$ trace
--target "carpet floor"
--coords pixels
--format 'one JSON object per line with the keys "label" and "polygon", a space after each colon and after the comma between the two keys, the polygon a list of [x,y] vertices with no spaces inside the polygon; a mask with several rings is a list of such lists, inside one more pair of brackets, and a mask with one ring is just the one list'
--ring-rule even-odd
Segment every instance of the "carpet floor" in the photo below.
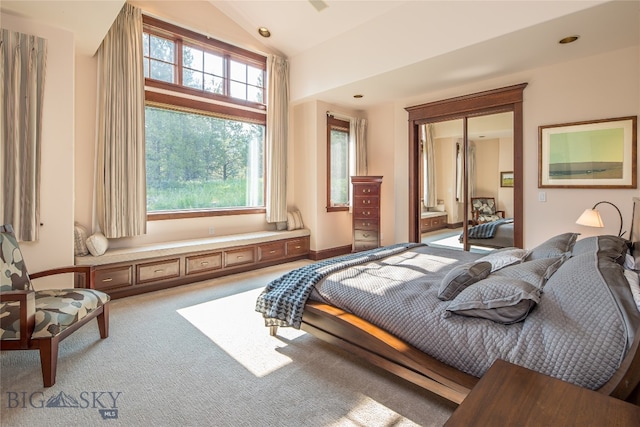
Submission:
{"label": "carpet floor", "polygon": [[38,351],[5,351],[0,354],[0,425],[5,426],[71,426],[90,425],[125,426],[442,426],[455,409],[456,405],[375,367],[302,331],[281,327],[276,338],[269,335],[260,315],[254,311],[256,297],[268,282],[309,261],[299,261],[258,270],[112,301],[109,338],[100,341],[95,320],[61,342],[56,383],[52,388],[43,388]]}

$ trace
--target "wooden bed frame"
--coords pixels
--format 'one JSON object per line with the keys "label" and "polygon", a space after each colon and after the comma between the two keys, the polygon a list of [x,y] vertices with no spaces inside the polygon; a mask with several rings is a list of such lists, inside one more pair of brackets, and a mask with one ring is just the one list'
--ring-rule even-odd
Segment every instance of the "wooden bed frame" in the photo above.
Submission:
{"label": "wooden bed frame", "polygon": [[[456,369],[439,361],[370,323],[352,314],[330,305],[308,300],[303,315],[301,329],[321,339],[346,350],[385,370],[458,404],[462,402],[479,379]],[[635,334],[634,342],[619,368],[608,382],[596,391],[604,394],[640,405],[640,326]],[[278,327],[271,327],[271,334],[275,335]]]}

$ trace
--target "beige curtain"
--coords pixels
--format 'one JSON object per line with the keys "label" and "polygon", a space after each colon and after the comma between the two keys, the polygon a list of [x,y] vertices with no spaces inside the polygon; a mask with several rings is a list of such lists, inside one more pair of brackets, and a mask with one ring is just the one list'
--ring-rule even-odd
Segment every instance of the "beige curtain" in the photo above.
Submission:
{"label": "beige curtain", "polygon": [[349,145],[353,148],[353,155],[349,156],[352,160],[351,176],[366,176],[368,173],[367,152],[366,129],[366,119],[360,118],[350,118],[350,141]]}
{"label": "beige curtain", "polygon": [[433,124],[425,124],[421,126],[422,133],[421,138],[421,142],[423,146],[423,202],[424,207],[435,207],[437,204],[436,185],[436,168],[435,153],[434,128]]}
{"label": "beige curtain", "polygon": [[[350,124],[349,135],[349,176],[364,176],[368,175],[367,144],[366,137],[366,119],[349,117],[348,118]],[[353,187],[349,182],[349,212],[353,213]]]}
{"label": "beige curtain", "polygon": [[[476,147],[475,142],[469,141],[467,148],[467,164],[469,181],[468,182],[468,193],[469,197],[474,197],[475,193],[476,157]],[[462,148],[462,140],[458,140],[458,144],[456,176],[456,198],[458,199],[458,203],[464,203],[464,179],[462,161],[462,157],[463,153]]]}
{"label": "beige curtain", "polygon": [[144,106],[144,85],[142,39],[142,17],[141,10],[129,4],[125,4],[102,43],[97,53],[98,59],[98,77],[95,188],[94,215],[94,230],[101,230],[106,237],[113,238],[146,234],[146,184],[145,161]]}
{"label": "beige curtain", "polygon": [[268,93],[267,102],[266,156],[267,160],[266,171],[266,220],[270,223],[287,222],[287,204],[286,185],[287,163],[288,117],[289,83],[289,75],[288,62],[284,59],[270,54],[267,58],[267,89]]}
{"label": "beige curtain", "polygon": [[2,102],[0,113],[0,175],[3,179],[0,197],[0,212],[2,212],[2,224],[11,224],[19,241],[38,241],[40,217],[40,176],[43,104],[47,50],[47,41],[41,38],[2,29],[0,37],[0,98]]}

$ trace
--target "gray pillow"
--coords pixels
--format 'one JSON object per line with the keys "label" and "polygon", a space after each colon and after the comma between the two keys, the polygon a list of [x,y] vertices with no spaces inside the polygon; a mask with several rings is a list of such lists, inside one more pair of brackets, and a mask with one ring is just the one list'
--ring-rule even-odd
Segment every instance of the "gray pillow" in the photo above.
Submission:
{"label": "gray pillow", "polygon": [[476,283],[462,291],[446,308],[445,317],[449,317],[453,313],[464,316],[488,319],[498,323],[507,325],[523,321],[530,312],[540,300],[540,290],[531,284],[522,280],[492,275]]}
{"label": "gray pillow", "polygon": [[540,289],[542,289],[546,282],[564,262],[566,258],[564,257],[552,258],[544,258],[528,261],[518,264],[506,267],[494,273],[495,276],[510,277],[508,278],[523,280],[535,286]]}
{"label": "gray pillow", "polygon": [[474,263],[468,263],[457,266],[450,270],[445,276],[442,281],[439,289],[438,298],[442,300],[450,300],[459,294],[463,290],[472,284],[487,277],[491,271],[492,265],[488,262],[476,262]]}
{"label": "gray pillow", "polygon": [[484,261],[492,263],[492,272],[493,272],[510,265],[522,262],[527,255],[527,251],[523,249],[512,247],[508,247],[493,251],[487,255],[476,260],[476,262]]}
{"label": "gray pillow", "polygon": [[527,256],[526,260],[533,260],[543,258],[557,258],[571,252],[575,243],[579,233],[565,233],[553,237],[542,243],[531,250]]}

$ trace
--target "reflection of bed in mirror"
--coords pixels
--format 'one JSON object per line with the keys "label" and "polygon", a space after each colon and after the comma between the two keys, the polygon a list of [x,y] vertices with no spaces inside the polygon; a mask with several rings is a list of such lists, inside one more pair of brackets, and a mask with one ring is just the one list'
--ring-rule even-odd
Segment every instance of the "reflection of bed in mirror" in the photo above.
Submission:
{"label": "reflection of bed in mirror", "polygon": [[[512,217],[505,219],[477,225],[470,228],[468,239],[470,245],[487,247],[492,248],[501,248],[514,246],[514,222]],[[462,235],[461,233],[459,240],[462,241]]]}

